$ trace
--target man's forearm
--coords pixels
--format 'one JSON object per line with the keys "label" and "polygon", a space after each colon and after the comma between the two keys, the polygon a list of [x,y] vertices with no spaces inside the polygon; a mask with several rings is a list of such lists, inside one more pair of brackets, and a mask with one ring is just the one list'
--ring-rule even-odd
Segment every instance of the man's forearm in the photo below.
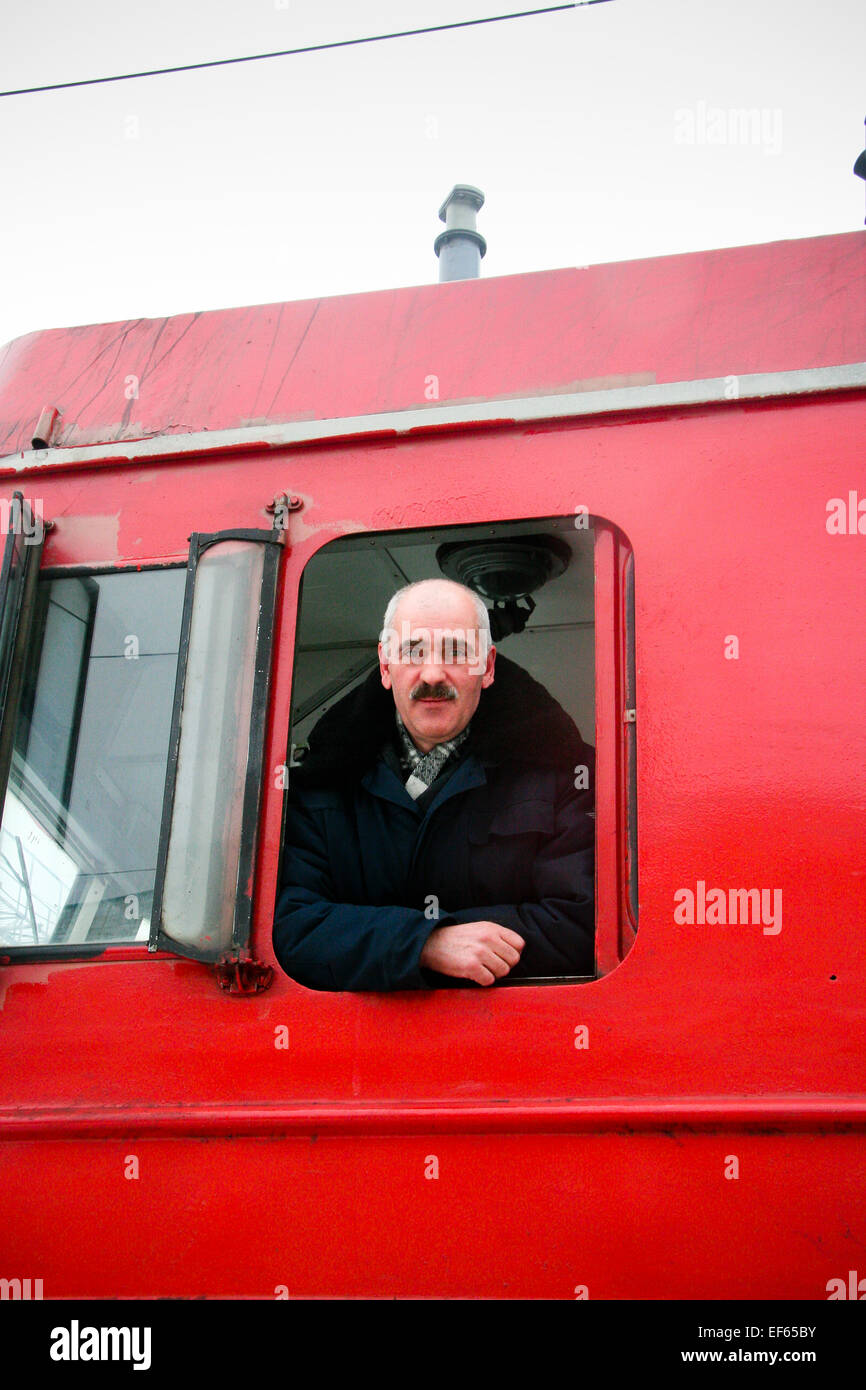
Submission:
{"label": "man's forearm", "polygon": [[420,965],[421,952],[434,927],[454,918],[431,921],[421,911],[398,906],[373,906],[331,903],[294,888],[285,889],[277,902],[273,939],[278,960],[288,975],[309,988],[324,990],[387,991],[428,987]]}

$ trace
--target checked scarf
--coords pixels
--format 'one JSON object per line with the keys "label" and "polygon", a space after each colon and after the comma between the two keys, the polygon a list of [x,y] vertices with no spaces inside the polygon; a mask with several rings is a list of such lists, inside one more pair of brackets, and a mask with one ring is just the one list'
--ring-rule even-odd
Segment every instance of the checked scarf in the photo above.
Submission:
{"label": "checked scarf", "polygon": [[399,715],[395,710],[400,744],[400,761],[404,774],[408,774],[404,789],[416,801],[433,783],[439,775],[448,759],[458,750],[468,737],[470,729],[469,725],[452,739],[437,745],[426,754],[421,752],[414,744]]}

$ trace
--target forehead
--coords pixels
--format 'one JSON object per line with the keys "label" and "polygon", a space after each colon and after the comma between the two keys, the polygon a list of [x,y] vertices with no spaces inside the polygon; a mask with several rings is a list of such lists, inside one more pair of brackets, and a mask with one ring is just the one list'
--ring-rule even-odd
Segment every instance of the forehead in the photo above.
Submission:
{"label": "forehead", "polygon": [[470,595],[444,585],[437,586],[407,594],[398,604],[394,617],[395,624],[408,623],[410,630],[421,626],[431,632],[439,629],[461,627],[477,631],[478,619],[475,605]]}

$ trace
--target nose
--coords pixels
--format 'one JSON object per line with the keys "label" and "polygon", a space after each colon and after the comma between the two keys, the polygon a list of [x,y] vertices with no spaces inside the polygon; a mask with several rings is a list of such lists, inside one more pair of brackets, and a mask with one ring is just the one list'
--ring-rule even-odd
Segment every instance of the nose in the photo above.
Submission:
{"label": "nose", "polygon": [[430,655],[422,666],[418,667],[418,683],[425,683],[432,686],[446,682],[446,669],[441,660],[437,660],[434,655]]}

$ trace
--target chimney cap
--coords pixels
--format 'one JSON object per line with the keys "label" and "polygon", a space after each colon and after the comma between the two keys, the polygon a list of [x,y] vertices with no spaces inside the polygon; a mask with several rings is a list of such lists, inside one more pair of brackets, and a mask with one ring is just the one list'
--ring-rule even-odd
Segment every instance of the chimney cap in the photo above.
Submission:
{"label": "chimney cap", "polygon": [[444,223],[447,219],[447,213],[449,206],[452,202],[465,202],[470,204],[475,212],[479,211],[485,200],[485,195],[479,188],[466,184],[456,184],[441,205],[438,216]]}

